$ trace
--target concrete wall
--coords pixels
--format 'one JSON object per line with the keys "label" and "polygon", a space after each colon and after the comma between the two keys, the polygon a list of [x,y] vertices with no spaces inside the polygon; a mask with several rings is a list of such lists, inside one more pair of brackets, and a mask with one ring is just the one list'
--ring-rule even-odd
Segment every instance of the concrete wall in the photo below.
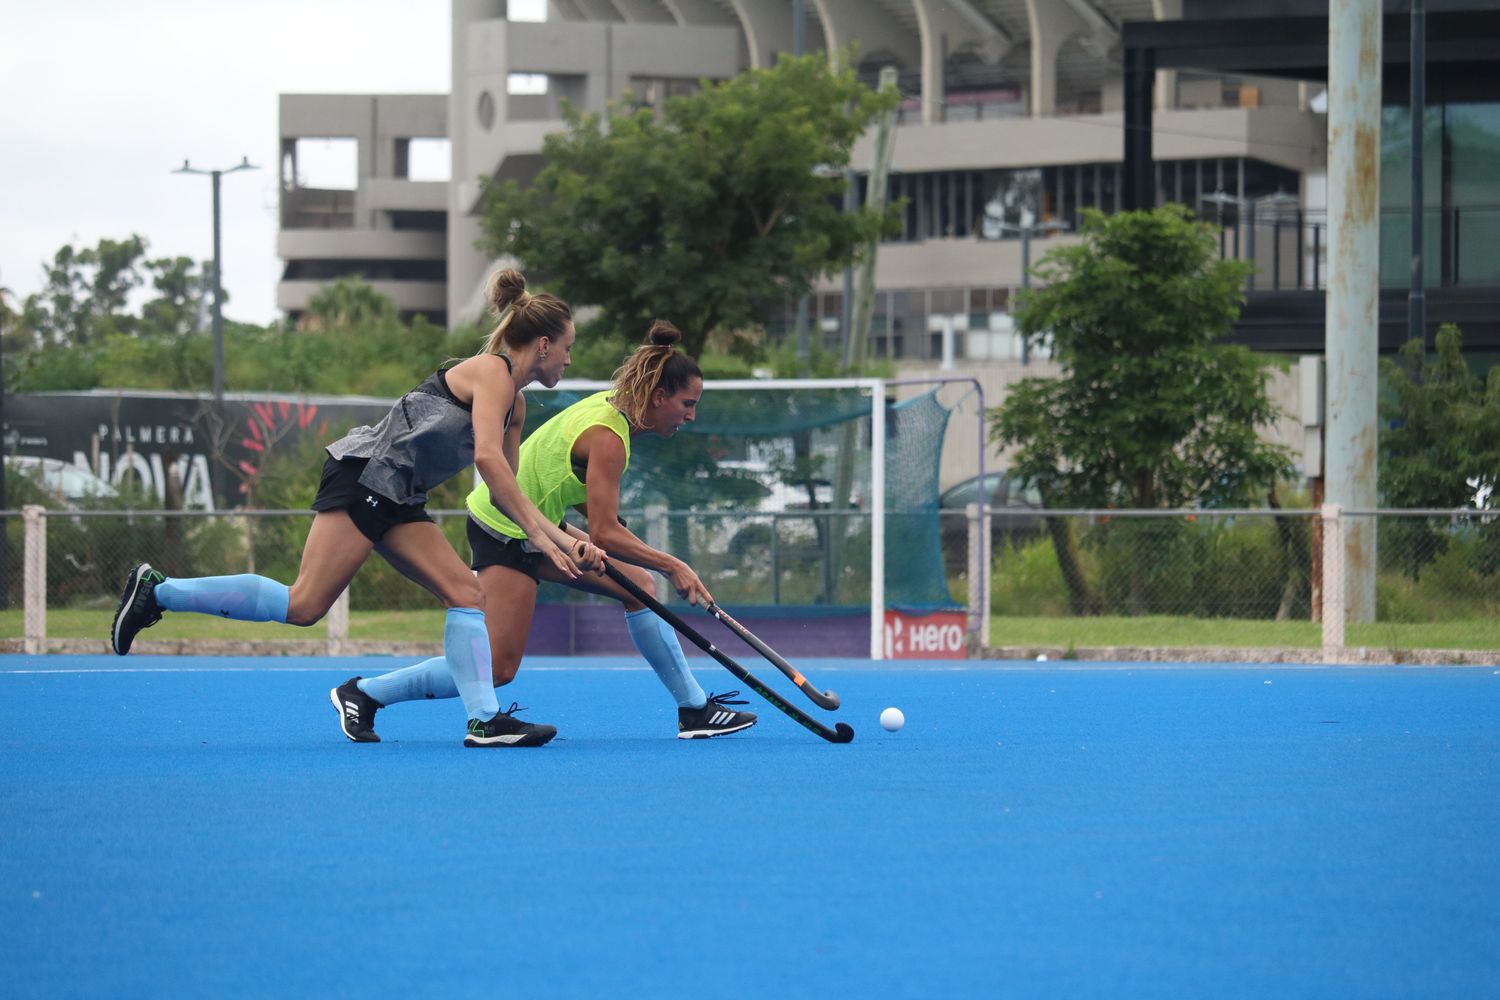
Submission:
{"label": "concrete wall", "polygon": [[370,207],[377,211],[409,211],[446,212],[448,184],[442,181],[414,181],[380,178],[371,178],[363,186]]}
{"label": "concrete wall", "polygon": [[[1019,240],[939,239],[926,241],[881,244],[876,257],[875,286],[881,290],[983,287],[1018,287],[1022,280],[1022,248]],[[1033,265],[1052,248],[1076,244],[1080,237],[1065,234],[1032,239],[1031,252]],[[816,287],[820,292],[842,291],[842,278],[841,274],[823,278]]]}
{"label": "concrete wall", "polygon": [[[513,22],[502,20],[494,5],[462,0],[454,4],[453,88],[449,104],[454,127],[452,191],[449,200],[449,314],[458,318],[474,312],[480,303],[476,293],[493,263],[474,248],[481,232],[474,214],[483,189],[480,179],[507,176],[510,157],[536,157],[547,134],[562,129],[560,93],[588,111],[603,111],[610,101],[623,97],[632,78],[723,78],[736,74],[743,67],[743,44],[735,26],[676,26],[606,22]],[[511,73],[541,73],[557,78],[546,99],[512,99],[506,88]]]}
{"label": "concrete wall", "polygon": [[281,139],[314,138],[355,138],[359,144],[359,179],[395,177],[395,152],[397,140],[405,138],[443,138],[448,136],[447,98],[443,95],[320,95],[282,94],[279,103],[279,124]]}
{"label": "concrete wall", "polygon": [[[282,135],[345,135],[360,139],[360,185],[353,208],[354,231],[378,229],[384,210],[438,211],[434,191],[391,187],[397,137],[450,135],[453,167],[442,204],[448,212],[446,310],[456,322],[477,311],[479,290],[492,262],[475,248],[480,236],[476,210],[484,179],[534,176],[545,136],[561,127],[561,96],[595,112],[623,94],[633,79],[724,78],[745,69],[753,51],[782,50],[780,3],[713,1],[678,6],[641,4],[558,5],[542,23],[508,21],[506,0],[451,0],[452,83],[449,95],[284,95]],[[942,122],[944,77],[932,64],[959,50],[979,53],[993,65],[1028,68],[1040,43],[1070,52],[1069,59],[1099,59],[1110,40],[1110,18],[1179,16],[1178,4],[1097,0],[1104,20],[1074,12],[1051,20],[1042,16],[1062,0],[974,5],[961,11],[937,1],[850,3],[808,4],[811,48],[828,36],[875,39],[911,36],[906,69],[920,72],[925,123],[902,124],[897,131],[892,169],[905,172],[1051,166],[1119,162],[1124,149],[1118,75],[1102,62],[1101,114]],[[1326,122],[1304,108],[1304,91],[1293,82],[1254,78],[1240,80],[1241,101],[1259,106],[1225,108],[1223,81],[1203,81],[1195,98],[1194,81],[1168,76],[1156,118],[1155,150],[1159,161],[1249,157],[1305,173],[1324,169]],[[960,239],[882,246],[877,286],[895,288],[1019,285],[1019,244]],[[506,81],[511,73],[544,73],[551,81],[547,95],[509,95]],[[855,148],[854,164],[866,168],[871,159],[868,139]],[[1200,109],[1172,109],[1172,101],[1203,104]],[[1017,78],[1023,88],[1036,85],[1029,71]]]}
{"label": "concrete wall", "polygon": [[[373,289],[389,298],[400,312],[441,313],[445,307],[446,285],[442,282],[400,281],[369,281]],[[277,308],[293,312],[305,311],[313,297],[326,283],[322,281],[304,280],[285,280],[277,284]]]}
{"label": "concrete wall", "polygon": [[278,256],[288,260],[346,259],[359,260],[441,260],[446,248],[445,234],[441,232],[394,230],[283,230],[278,234],[277,243]]}
{"label": "concrete wall", "polygon": [[[1120,161],[1123,156],[1123,118],[1121,112],[1051,118],[1014,118],[975,122],[901,125],[897,128],[891,170],[907,172],[1010,167],[1017,168]],[[1313,112],[1284,107],[1157,111],[1153,144],[1157,160],[1191,159],[1246,156],[1304,172],[1326,161],[1326,117]],[[858,141],[852,155],[855,166],[863,169],[874,160],[871,136]]]}
{"label": "concrete wall", "polygon": [[[333,259],[443,261],[449,252],[443,233],[394,230],[389,212],[445,212],[449,185],[443,182],[415,182],[398,177],[398,142],[416,138],[448,137],[448,98],[444,95],[319,95],[283,94],[279,103],[279,128],[283,151],[300,139],[353,138],[357,144],[355,189],[351,192],[298,189],[286,163],[281,163],[281,229],[278,234],[278,255],[285,261]],[[441,282],[386,282],[401,310],[442,313],[447,299]],[[293,312],[303,310],[321,282],[283,281],[278,284],[277,307]]]}

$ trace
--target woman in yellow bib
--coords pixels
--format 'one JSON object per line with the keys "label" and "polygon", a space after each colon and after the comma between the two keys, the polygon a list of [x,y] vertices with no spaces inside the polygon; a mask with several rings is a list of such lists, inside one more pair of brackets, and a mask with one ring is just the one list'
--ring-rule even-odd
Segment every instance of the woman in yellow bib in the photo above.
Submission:
{"label": "woman in yellow bib", "polygon": [[[545,518],[578,539],[601,548],[640,588],[651,590],[650,569],[666,575],[680,595],[695,604],[707,604],[713,597],[689,564],[638,539],[619,518],[620,483],[629,463],[632,438],[649,432],[668,439],[694,418],[703,387],[702,372],[696,362],[675,347],[682,335],[671,323],[656,320],[642,345],[613,375],[611,388],[582,399],[547,421],[520,446],[517,481]],[[468,533],[474,570],[484,593],[494,684],[509,684],[519,667],[534,612],[538,581],[548,580],[620,600],[631,639],[679,704],[679,739],[707,738],[745,729],[757,722],[754,714],[732,709],[734,693],[706,695],[692,675],[673,629],[598,570],[570,578],[544,559],[526,540],[526,533],[492,503],[487,487],[481,483],[468,497]],[[366,724],[372,723],[375,710],[400,701],[454,696],[440,657],[361,682],[371,699]],[[562,523],[568,508],[578,509],[587,519],[588,533]]]}

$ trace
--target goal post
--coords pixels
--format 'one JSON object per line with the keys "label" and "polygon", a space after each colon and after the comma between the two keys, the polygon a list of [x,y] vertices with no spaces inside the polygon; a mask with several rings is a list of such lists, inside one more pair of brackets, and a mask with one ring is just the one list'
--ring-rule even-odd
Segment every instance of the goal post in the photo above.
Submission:
{"label": "goal post", "polygon": [[[828,654],[885,658],[886,609],[952,607],[939,538],[937,510],[937,471],[947,410],[888,398],[892,383],[878,378],[708,380],[695,419],[669,441],[644,435],[633,439],[630,468],[622,485],[621,510],[634,532],[667,542],[659,546],[687,561],[705,579],[721,604],[753,618],[778,619],[793,634],[792,647],[822,649]],[[527,434],[575,401],[611,386],[599,380],[565,380],[553,389],[527,388]],[[579,602],[580,596],[544,586],[541,602]]]}

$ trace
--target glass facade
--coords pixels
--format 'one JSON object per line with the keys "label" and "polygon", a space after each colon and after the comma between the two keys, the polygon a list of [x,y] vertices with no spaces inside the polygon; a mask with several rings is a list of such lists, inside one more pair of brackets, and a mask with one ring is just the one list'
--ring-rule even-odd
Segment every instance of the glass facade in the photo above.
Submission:
{"label": "glass facade", "polygon": [[[890,176],[889,197],[904,202],[902,232],[889,241],[1018,239],[1020,223],[1061,223],[1062,229],[1076,229],[1087,207],[1110,213],[1120,209],[1120,164],[1088,163],[1052,167],[900,173]],[[1015,287],[959,287],[878,289],[872,308],[869,357],[882,360],[935,361],[945,357],[944,343],[950,336],[954,359],[1008,360],[1022,358],[1021,344],[1008,311]],[[1158,162],[1156,182],[1158,202],[1182,202],[1226,226],[1225,254],[1241,255],[1240,227],[1224,215],[1224,206],[1215,193],[1248,203],[1285,196],[1295,200],[1301,181],[1296,172],[1247,157]],[[809,297],[809,337],[829,352],[841,352],[845,319],[842,293],[825,293]],[[796,338],[797,302],[781,302],[767,318],[766,329],[771,342],[782,343]],[[1252,235],[1245,236],[1245,253],[1271,255],[1279,244],[1268,236],[1258,252]],[[865,176],[858,176],[858,199],[863,204]],[[1044,348],[1030,352],[1033,357],[1047,356]],[[1295,251],[1288,250],[1286,260],[1295,261]],[[1262,203],[1263,218],[1272,214]]]}
{"label": "glass facade", "polygon": [[[1423,157],[1424,283],[1427,287],[1500,285],[1500,103],[1450,104],[1430,104],[1424,115]],[[1408,107],[1386,107],[1382,114],[1381,204],[1381,284],[1402,287],[1409,285],[1411,255],[1410,232],[1412,204],[1410,178],[1412,140],[1410,114]]]}
{"label": "glass facade", "polygon": [[[1017,237],[1013,227],[1028,218],[1034,222],[1055,222],[1076,230],[1086,207],[1112,213],[1121,209],[1121,168],[1119,163],[1085,163],[1041,168],[941,171],[893,174],[890,179],[889,196],[892,201],[905,200],[901,232],[892,241],[915,242],[931,239],[1001,239]],[[1182,202],[1207,217],[1213,217],[1215,193],[1238,199],[1261,199],[1279,194],[1296,198],[1301,181],[1297,172],[1249,158],[1159,161],[1156,165],[1157,203]],[[865,178],[859,177],[859,200],[863,204]]]}
{"label": "glass facade", "polygon": [[1449,227],[1452,247],[1451,274],[1455,285],[1500,285],[1500,103],[1447,105],[1444,118],[1446,164],[1444,180],[1453,218]]}
{"label": "glass facade", "polygon": [[[944,319],[952,320],[953,353],[956,359],[1020,359],[1022,350],[1007,309],[1015,290],[1002,287],[877,290],[872,307],[869,357],[882,360],[936,360],[943,357]],[[842,352],[843,295],[825,292],[809,298],[809,336],[827,352]],[[784,302],[765,324],[769,340],[777,344],[795,340],[797,301]],[[1032,357],[1046,356],[1046,350],[1032,351]]]}

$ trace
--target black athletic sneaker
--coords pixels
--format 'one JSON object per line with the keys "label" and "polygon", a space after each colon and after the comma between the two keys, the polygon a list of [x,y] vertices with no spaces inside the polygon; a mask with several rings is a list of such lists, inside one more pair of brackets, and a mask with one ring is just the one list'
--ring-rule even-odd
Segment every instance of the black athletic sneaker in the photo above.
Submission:
{"label": "black athletic sneaker", "polygon": [[379,742],[380,738],[373,730],[373,720],[378,709],[384,706],[360,690],[357,683],[361,678],[357,676],[330,691],[330,698],[339,716],[342,731],[349,740],[356,742]]}
{"label": "black athletic sneaker", "polygon": [[509,709],[500,712],[488,721],[470,720],[464,743],[465,747],[531,747],[544,745],[556,735],[557,729],[551,725],[527,723],[513,717],[516,712],[524,710],[513,701]]}
{"label": "black athletic sneaker", "polygon": [[752,713],[732,710],[723,706],[748,704],[743,700],[732,700],[741,693],[737,689],[720,695],[710,694],[705,706],[701,708],[679,708],[679,739],[704,739],[735,732],[748,728],[756,723],[758,717]]}
{"label": "black athletic sneaker", "polygon": [[115,653],[122,656],[128,653],[138,632],[160,622],[162,610],[154,595],[155,586],[164,581],[165,576],[145,562],[136,566],[129,575],[113,622],[111,640],[112,648]]}

